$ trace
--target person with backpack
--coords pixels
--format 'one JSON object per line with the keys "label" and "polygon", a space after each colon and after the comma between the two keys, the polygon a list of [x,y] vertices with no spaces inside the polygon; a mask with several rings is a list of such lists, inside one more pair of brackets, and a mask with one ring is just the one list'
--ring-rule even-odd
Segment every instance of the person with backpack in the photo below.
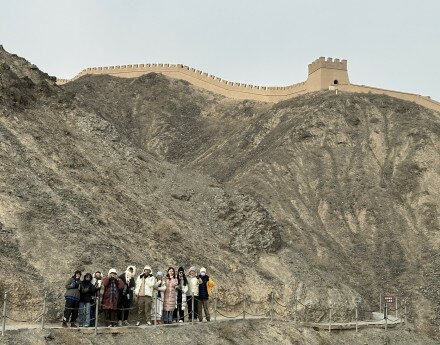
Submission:
{"label": "person with backpack", "polygon": [[209,297],[215,284],[213,280],[206,274],[206,268],[202,267],[200,268],[199,281],[199,321],[203,322],[202,307],[204,312],[206,320],[209,322],[210,321],[209,304]]}

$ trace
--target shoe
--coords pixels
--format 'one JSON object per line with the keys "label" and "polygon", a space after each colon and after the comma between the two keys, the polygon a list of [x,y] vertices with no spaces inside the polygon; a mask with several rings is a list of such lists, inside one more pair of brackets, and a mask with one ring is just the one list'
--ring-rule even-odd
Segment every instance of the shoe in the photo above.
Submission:
{"label": "shoe", "polygon": [[122,320],[119,320],[118,322],[118,326],[121,327],[122,327],[123,323],[122,325]]}
{"label": "shoe", "polygon": [[141,324],[141,322],[139,320],[137,323],[136,321],[136,326],[140,326]]}
{"label": "shoe", "polygon": [[76,323],[72,322],[71,325],[72,328],[78,328],[78,325]]}
{"label": "shoe", "polygon": [[145,324],[149,325],[153,324],[149,321]]}
{"label": "shoe", "polygon": [[177,321],[180,323],[181,323],[185,322],[182,320]]}
{"label": "shoe", "polygon": [[123,325],[126,326],[130,326],[130,322],[129,324],[128,320],[124,320],[126,321],[123,321]]}
{"label": "shoe", "polygon": [[62,327],[63,327],[67,328],[68,326],[66,322],[64,320],[62,323]]}
{"label": "shoe", "polygon": [[114,327],[113,324],[111,324],[107,326],[109,328]]}
{"label": "shoe", "polygon": [[207,319],[207,322],[210,322],[210,319]]}

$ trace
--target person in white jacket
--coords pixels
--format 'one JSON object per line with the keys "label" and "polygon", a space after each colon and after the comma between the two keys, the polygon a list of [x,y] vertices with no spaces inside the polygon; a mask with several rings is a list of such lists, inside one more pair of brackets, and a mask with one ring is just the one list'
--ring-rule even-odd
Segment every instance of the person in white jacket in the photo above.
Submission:
{"label": "person in white jacket", "polygon": [[163,301],[164,293],[166,289],[166,285],[163,278],[164,274],[163,272],[159,271],[156,274],[156,282],[154,286],[153,302],[152,309],[152,314],[153,322],[156,321],[156,324],[160,324],[162,319],[163,309]]}
{"label": "person in white jacket", "polygon": [[151,272],[151,266],[145,266],[142,274],[138,277],[136,281],[135,294],[137,296],[138,306],[138,320],[136,324],[138,326],[140,326],[142,321],[142,315],[146,316],[145,317],[145,321],[147,325],[151,325],[151,318],[152,300],[153,290],[155,283],[155,279]]}

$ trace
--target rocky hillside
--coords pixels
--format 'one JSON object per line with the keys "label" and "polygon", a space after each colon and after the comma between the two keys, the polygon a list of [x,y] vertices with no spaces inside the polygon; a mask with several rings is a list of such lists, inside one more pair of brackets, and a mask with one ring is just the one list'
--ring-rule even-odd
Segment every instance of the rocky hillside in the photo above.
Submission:
{"label": "rocky hillside", "polygon": [[[328,92],[310,94],[273,105],[246,101],[232,101],[195,88],[182,81],[171,80],[155,73],[135,79],[87,76],[65,86],[81,104],[110,121],[137,146],[183,168],[199,171],[216,179],[221,185],[253,198],[270,213],[280,228],[282,243],[278,253],[295,253],[316,269],[336,277],[358,292],[370,305],[376,305],[380,292],[398,295],[410,303],[413,317],[420,328],[430,333],[437,332],[439,310],[439,210],[440,164],[438,152],[440,129],[440,119],[438,114],[417,105],[388,97],[375,95],[339,94]],[[288,271],[297,276],[296,266],[288,265]]]}
{"label": "rocky hillside", "polygon": [[[217,281],[219,295],[234,304],[245,292],[255,300],[265,300],[272,290],[292,310],[295,298],[314,307],[333,306],[334,319],[346,320],[352,316],[355,300],[361,298],[363,309],[377,309],[379,292],[386,292],[408,298],[411,319],[419,330],[435,337],[439,324],[438,205],[439,157],[436,149],[440,127],[439,115],[410,103],[380,96],[324,93],[311,94],[273,105],[246,101],[232,101],[193,87],[185,82],[152,73],[135,79],[121,79],[104,76],[87,76],[61,87],[56,86],[53,79],[26,61],[0,49],[0,226],[1,238],[0,293],[8,291],[13,301],[38,301],[44,289],[49,291],[51,317],[55,319],[62,309],[63,281],[76,269],[105,271],[114,265],[121,271],[129,264],[140,266],[148,263],[158,270],[173,266],[205,265]],[[13,312],[22,317],[34,317],[39,310],[28,308]],[[316,313],[308,316],[320,321],[326,314]]]}

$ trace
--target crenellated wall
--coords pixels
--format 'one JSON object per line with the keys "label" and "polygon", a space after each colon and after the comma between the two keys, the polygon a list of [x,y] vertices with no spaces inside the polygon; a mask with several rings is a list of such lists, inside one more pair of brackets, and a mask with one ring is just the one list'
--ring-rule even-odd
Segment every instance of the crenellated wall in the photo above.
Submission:
{"label": "crenellated wall", "polygon": [[385,94],[394,97],[415,102],[426,107],[440,112],[440,103],[423,96],[365,86],[350,84],[348,76],[347,60],[336,59],[320,57],[308,65],[308,77],[306,81],[287,86],[277,87],[259,86],[248,84],[232,82],[182,64],[139,64],[102,67],[93,67],[85,69],[72,79],[57,79],[57,84],[61,85],[90,74],[98,75],[102,74],[120,77],[133,78],[152,72],[160,73],[173,78],[185,80],[198,87],[234,99],[248,99],[267,102],[277,102],[310,92],[332,89],[348,92]]}

